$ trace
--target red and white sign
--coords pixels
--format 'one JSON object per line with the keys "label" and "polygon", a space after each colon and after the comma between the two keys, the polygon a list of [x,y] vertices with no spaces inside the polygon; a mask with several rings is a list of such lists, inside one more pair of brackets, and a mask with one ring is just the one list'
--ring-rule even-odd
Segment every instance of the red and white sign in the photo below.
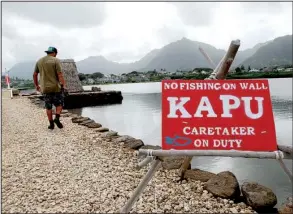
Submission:
{"label": "red and white sign", "polygon": [[182,80],[164,80],[162,83],[162,149],[191,150],[235,150],[258,151],[273,151],[277,150],[276,134],[269,88],[268,80]]}

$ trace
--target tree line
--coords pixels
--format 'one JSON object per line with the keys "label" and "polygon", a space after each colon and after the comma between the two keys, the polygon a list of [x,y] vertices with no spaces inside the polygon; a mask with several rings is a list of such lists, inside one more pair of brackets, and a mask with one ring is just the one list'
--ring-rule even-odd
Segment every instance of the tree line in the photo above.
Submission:
{"label": "tree line", "polygon": [[88,74],[78,73],[78,76],[80,80],[81,81],[91,78],[93,79],[102,78],[104,77],[104,74],[99,72],[96,72],[92,74]]}

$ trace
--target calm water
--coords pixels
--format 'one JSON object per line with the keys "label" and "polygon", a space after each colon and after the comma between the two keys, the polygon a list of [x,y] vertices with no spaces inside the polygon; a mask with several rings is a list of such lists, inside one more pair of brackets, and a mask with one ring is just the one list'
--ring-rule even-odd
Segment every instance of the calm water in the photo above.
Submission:
{"label": "calm water", "polygon": [[[118,90],[122,91],[124,99],[122,104],[118,105],[114,105],[97,107],[88,107],[81,109],[77,109],[74,111],[82,115],[89,117],[102,124],[103,126],[119,132],[120,135],[126,134],[143,140],[145,144],[156,145],[161,145],[161,83],[135,83],[132,84],[101,85],[102,90]],[[228,170],[233,172],[237,177],[240,183],[247,180],[251,181],[255,181],[271,188],[277,195],[280,202],[284,201],[285,198],[292,195],[292,186],[287,176],[283,171],[276,160],[269,160],[230,158],[204,157],[193,158],[192,167],[210,171],[216,173]],[[278,143],[286,145],[292,145],[292,78],[284,79],[271,79],[269,80],[273,106]],[[287,160],[286,165],[292,170],[292,161]],[[91,86],[85,86],[84,89],[89,89]]]}

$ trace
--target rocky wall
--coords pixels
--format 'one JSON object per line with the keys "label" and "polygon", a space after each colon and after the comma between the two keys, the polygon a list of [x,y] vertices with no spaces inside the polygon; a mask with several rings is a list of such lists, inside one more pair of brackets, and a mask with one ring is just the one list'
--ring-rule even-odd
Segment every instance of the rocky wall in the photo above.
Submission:
{"label": "rocky wall", "polygon": [[66,83],[66,87],[69,93],[70,92],[82,92],[84,91],[80,80],[79,79],[78,75],[78,71],[75,63],[73,59],[63,59],[65,60],[60,60],[64,78]]}

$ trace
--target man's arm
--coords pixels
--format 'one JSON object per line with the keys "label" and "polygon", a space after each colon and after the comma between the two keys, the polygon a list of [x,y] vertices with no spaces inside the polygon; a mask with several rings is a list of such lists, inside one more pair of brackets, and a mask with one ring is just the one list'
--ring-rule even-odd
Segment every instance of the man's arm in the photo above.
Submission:
{"label": "man's arm", "polygon": [[34,84],[37,91],[41,90],[40,89],[39,85],[38,84],[38,75],[39,71],[38,67],[38,63],[36,63],[33,75]]}
{"label": "man's arm", "polygon": [[56,62],[56,70],[58,78],[58,79],[60,83],[63,88],[67,88],[65,86],[65,81],[63,75],[60,61],[57,59]]}

